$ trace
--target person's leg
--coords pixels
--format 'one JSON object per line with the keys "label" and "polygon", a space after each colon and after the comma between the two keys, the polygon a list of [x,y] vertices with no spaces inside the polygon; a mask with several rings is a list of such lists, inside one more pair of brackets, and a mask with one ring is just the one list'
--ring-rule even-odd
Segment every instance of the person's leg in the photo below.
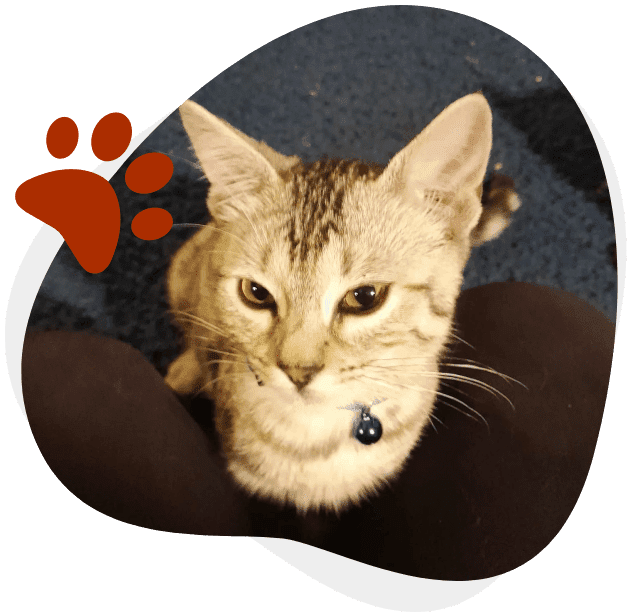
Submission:
{"label": "person's leg", "polygon": [[[55,474],[76,496],[104,514],[142,526],[177,532],[279,536],[305,541],[356,560],[401,573],[441,579],[475,579],[506,572],[531,559],[551,541],[567,519],[583,487],[594,450],[606,397],[614,339],[614,326],[597,311],[568,293],[527,284],[505,283],[473,288],[462,293],[457,312],[457,335],[472,347],[459,342],[443,362],[442,372],[477,378],[508,396],[515,410],[501,397],[471,385],[444,378],[441,390],[466,405],[444,396],[435,408],[434,427],[428,429],[399,477],[379,496],[329,522],[326,530],[305,531],[293,512],[241,496],[224,470],[214,444],[170,392],[159,375],[138,352],[119,342],[83,334],[43,333],[26,337],[23,360],[23,381],[25,405],[33,433],[43,455]],[[480,363],[522,382],[527,388],[473,367]]]}
{"label": "person's leg", "polygon": [[[575,506],[584,484],[593,456],[606,399],[614,341],[614,327],[600,312],[567,292],[521,283],[497,283],[464,291],[457,308],[457,335],[462,339],[443,360],[441,391],[450,396],[439,399],[433,420],[399,478],[378,497],[345,515],[331,550],[392,571],[429,578],[467,580],[488,577],[509,571],[535,557],[558,533]],[[472,377],[506,395],[515,408],[499,395],[471,384],[448,379],[446,373]],[[475,367],[487,366],[522,382],[527,388]]]}
{"label": "person's leg", "polygon": [[242,514],[241,496],[226,475],[215,446],[167,387],[158,373],[138,351],[119,341],[80,333],[46,332],[26,334],[22,361],[22,377],[25,407],[34,437],[44,458],[57,478],[77,497],[95,509],[116,519],[154,529],[187,533],[236,535],[249,532]]}

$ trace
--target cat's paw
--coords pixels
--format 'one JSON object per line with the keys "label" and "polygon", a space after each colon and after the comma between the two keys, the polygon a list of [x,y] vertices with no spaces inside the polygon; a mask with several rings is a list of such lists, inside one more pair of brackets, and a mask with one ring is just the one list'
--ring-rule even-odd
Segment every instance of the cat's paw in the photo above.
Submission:
{"label": "cat's paw", "polygon": [[492,174],[485,183],[482,196],[482,214],[471,236],[472,245],[476,246],[493,239],[500,235],[510,223],[513,213],[521,207],[521,201],[515,190],[514,181],[509,177],[497,174]]}
{"label": "cat's paw", "polygon": [[[109,182],[96,173],[77,169],[62,169],[36,176],[22,183],[15,192],[16,202],[24,211],[57,230],[63,237],[79,263],[88,273],[99,273],[104,271],[112,260],[119,238],[121,217],[118,198]],[[102,117],[93,130],[91,144],[94,155],[102,161],[111,161],[120,157],[130,145],[132,132],[131,123],[122,113],[112,113]],[[167,184],[173,173],[173,163],[164,153],[143,154],[131,163],[124,178],[131,191],[144,194],[154,192]],[[74,121],[66,116],[52,122],[47,134],[46,141],[48,150],[54,158],[65,159],[73,153],[79,141],[79,131]],[[149,240],[163,237],[172,227],[172,217],[163,209],[153,208],[142,211],[133,219],[132,230],[138,238]]]}
{"label": "cat's paw", "polygon": [[169,365],[165,380],[166,384],[175,392],[183,396],[199,393],[202,383],[202,375],[200,367],[193,349],[188,349]]}

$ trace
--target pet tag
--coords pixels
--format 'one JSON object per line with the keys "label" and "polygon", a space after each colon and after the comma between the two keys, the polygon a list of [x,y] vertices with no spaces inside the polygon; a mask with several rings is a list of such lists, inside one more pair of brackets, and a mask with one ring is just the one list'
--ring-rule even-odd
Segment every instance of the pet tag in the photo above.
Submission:
{"label": "pet tag", "polygon": [[368,445],[375,443],[381,438],[383,430],[381,423],[377,417],[369,413],[369,407],[363,404],[360,409],[360,416],[354,432],[354,436],[361,444]]}

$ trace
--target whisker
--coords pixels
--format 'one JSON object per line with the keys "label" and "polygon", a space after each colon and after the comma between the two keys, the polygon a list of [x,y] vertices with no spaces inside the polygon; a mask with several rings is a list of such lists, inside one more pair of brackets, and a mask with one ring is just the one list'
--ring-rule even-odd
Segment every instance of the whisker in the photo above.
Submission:
{"label": "whisker", "polygon": [[[446,406],[460,413],[477,422],[479,422],[474,416],[470,415],[469,414],[458,407],[457,407],[451,403],[442,399],[439,399],[438,403]],[[445,424],[441,422],[446,428],[448,428]]]}
{"label": "whisker", "polygon": [[487,372],[496,375],[509,382],[517,383],[523,387],[527,390],[527,386],[520,381],[514,378],[497,371],[489,367],[480,366],[476,365],[467,365],[452,363],[441,363],[442,366],[447,366],[479,370]]}
{"label": "whisker", "polygon": [[[216,327],[210,323],[199,322],[190,318],[187,318],[187,321],[198,326],[207,331],[215,334],[223,338],[228,338],[226,334],[221,331]],[[184,321],[186,321],[185,315],[180,318]]]}
{"label": "whisker", "polygon": [[[468,414],[459,408],[446,401],[440,399],[438,402],[448,407],[463,414],[477,422],[480,422],[473,416]],[[389,387],[394,389],[395,387],[391,384],[383,380],[377,378],[373,378],[366,376],[358,376],[362,379],[364,378],[371,379]],[[444,422],[435,416],[434,410],[430,414],[430,415],[446,428],[449,428]],[[421,390],[427,392],[431,392],[427,389],[423,388],[417,388],[417,390]],[[454,398],[454,400],[461,402],[460,400]]]}
{"label": "whisker", "polygon": [[216,325],[201,318],[200,317],[188,312],[180,310],[169,310],[169,312],[182,318],[186,318],[190,321],[196,323],[205,328],[211,332],[215,332],[221,336],[226,337],[227,335],[216,326]]}
{"label": "whisker", "polygon": [[472,345],[454,333],[450,333],[450,336],[462,343],[463,343],[469,347],[474,350],[476,350],[476,348]]}
{"label": "whisker", "polygon": [[[474,409],[466,403],[459,399],[451,395],[446,394],[440,391],[437,391],[437,396],[446,398],[459,403],[468,409],[474,414],[480,418],[485,424],[490,435],[490,427],[487,421],[478,411]],[[470,418],[474,420],[479,421],[477,419],[455,406],[445,402],[444,403],[448,406],[466,415]]]}
{"label": "whisker", "polygon": [[191,223],[174,223],[173,222],[172,227],[192,227],[203,228],[207,225],[203,224]]}
{"label": "whisker", "polygon": [[428,415],[428,419],[432,427],[437,434],[438,434],[438,431],[436,427],[432,421],[432,416],[430,415]]}
{"label": "whisker", "polygon": [[[527,386],[515,378],[511,377],[471,359],[456,359],[459,360],[464,360],[473,364],[448,363],[440,362],[440,366],[456,367],[481,370],[498,376],[505,380],[519,384],[527,389]],[[423,356],[418,356],[416,357],[391,357],[387,358],[373,359],[369,362],[369,366],[377,367],[379,365],[372,365],[374,362],[386,360],[396,360],[400,362],[400,365],[390,365],[393,366],[420,366],[420,364],[425,364],[429,361]],[[416,364],[408,361],[420,360],[423,362]]]}
{"label": "whisker", "polygon": [[497,398],[498,396],[504,399],[511,407],[515,412],[516,410],[514,405],[507,396],[496,388],[479,380],[470,377],[453,374],[442,374],[435,376],[443,379],[467,383],[474,385],[488,392]]}
{"label": "whisker", "polygon": [[384,358],[370,359],[369,364],[380,361],[396,360],[400,361],[413,360],[422,360],[427,363],[429,359],[424,356],[412,356],[410,357],[390,357]]}
{"label": "whisker", "polygon": [[[228,355],[231,356],[239,357],[242,355],[237,353],[231,352],[227,352],[222,350],[218,350],[210,346],[205,346],[202,348],[208,350],[213,353]],[[195,337],[196,339],[205,340],[210,340],[209,338],[203,337]]]}
{"label": "whisker", "polygon": [[219,228],[212,226],[212,231],[217,231],[232,237],[233,238],[239,241],[246,247],[247,247],[247,243],[241,238],[234,234]]}
{"label": "whisker", "polygon": [[[264,242],[260,236],[257,228],[253,223],[247,212],[247,204],[244,199],[241,198],[242,194],[248,195],[248,191],[240,189],[236,192],[228,184],[222,187],[227,193],[232,202],[236,205],[241,204],[237,209],[245,217],[255,234],[260,247],[263,247],[268,242],[268,238],[265,234],[266,241]],[[237,238],[246,246],[246,243],[241,239],[232,235]]]}
{"label": "whisker", "polygon": [[228,254],[232,254],[238,256],[243,255],[239,252],[238,252],[231,250],[216,249],[214,250],[203,250],[203,254],[217,253]]}
{"label": "whisker", "polygon": [[455,392],[468,398],[470,399],[473,397],[470,394],[461,390],[456,386],[455,385],[445,381],[440,381],[440,385],[448,388]]}
{"label": "whisker", "polygon": [[[221,249],[207,250],[203,249],[203,254],[221,253],[222,254],[232,254],[236,256],[242,256],[241,252],[231,250]],[[173,224],[173,226],[192,227],[204,228],[206,226],[201,224],[187,223],[180,223],[176,224]]]}
{"label": "whisker", "polygon": [[[490,427],[487,421],[481,414],[464,402],[457,398],[437,390],[436,395],[450,399],[459,403],[481,419],[486,425],[490,434]],[[361,376],[387,385],[393,388],[398,386],[404,388],[421,392],[429,392],[429,390],[422,387],[416,387],[410,386],[396,382],[394,386],[382,380],[366,376]],[[454,408],[471,418],[477,421],[477,419],[463,411],[458,408]]]}
{"label": "whisker", "polygon": [[205,384],[200,390],[204,391],[208,388],[214,383],[219,380],[228,377],[240,377],[246,375],[248,371],[244,371],[240,372],[230,372],[216,377]]}
{"label": "whisker", "polygon": [[448,429],[447,425],[440,420],[434,413],[435,412],[431,412],[428,417],[429,420],[436,433],[438,434],[438,430],[432,421],[433,418],[435,420],[445,428]]}
{"label": "whisker", "polygon": [[219,364],[239,364],[246,365],[247,363],[243,361],[238,361],[230,360],[218,359],[216,360],[208,361],[203,363],[204,365]]}
{"label": "whisker", "polygon": [[[365,375],[361,375],[356,378],[359,379],[369,379],[375,381],[391,388],[395,389],[397,384],[393,385],[393,384],[387,381],[380,378],[375,378],[371,376]],[[431,392],[427,388],[417,387],[415,390],[425,392]]]}
{"label": "whisker", "polygon": [[185,157],[172,153],[173,152],[168,153],[155,149],[150,148],[152,152],[159,153],[166,155],[171,158],[174,158],[183,162],[190,166],[192,168],[196,170],[202,171],[200,164],[192,161]]}
{"label": "whisker", "polygon": [[513,410],[516,410],[514,405],[507,396],[497,389],[490,385],[477,379],[462,375],[442,372],[431,372],[427,371],[409,372],[405,368],[392,366],[394,367],[374,367],[377,368],[397,371],[401,371],[413,375],[417,375],[436,378],[442,380],[448,380],[468,383],[476,386],[488,392],[496,397],[500,396],[509,403]]}
{"label": "whisker", "polygon": [[266,240],[267,241],[263,242],[260,236],[256,227],[253,223],[248,214],[244,206],[241,210],[254,232],[257,238],[260,248],[264,248],[263,247],[268,241],[267,235],[266,237],[265,235]]}

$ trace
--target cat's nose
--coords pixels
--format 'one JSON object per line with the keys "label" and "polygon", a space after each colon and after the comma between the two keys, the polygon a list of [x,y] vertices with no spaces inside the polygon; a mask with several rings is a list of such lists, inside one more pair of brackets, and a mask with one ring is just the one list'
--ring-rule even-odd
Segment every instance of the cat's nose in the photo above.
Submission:
{"label": "cat's nose", "polygon": [[322,370],[323,366],[322,364],[310,365],[292,365],[278,362],[278,366],[284,371],[289,378],[296,386],[298,391],[301,391],[304,387],[308,385],[317,373]]}

